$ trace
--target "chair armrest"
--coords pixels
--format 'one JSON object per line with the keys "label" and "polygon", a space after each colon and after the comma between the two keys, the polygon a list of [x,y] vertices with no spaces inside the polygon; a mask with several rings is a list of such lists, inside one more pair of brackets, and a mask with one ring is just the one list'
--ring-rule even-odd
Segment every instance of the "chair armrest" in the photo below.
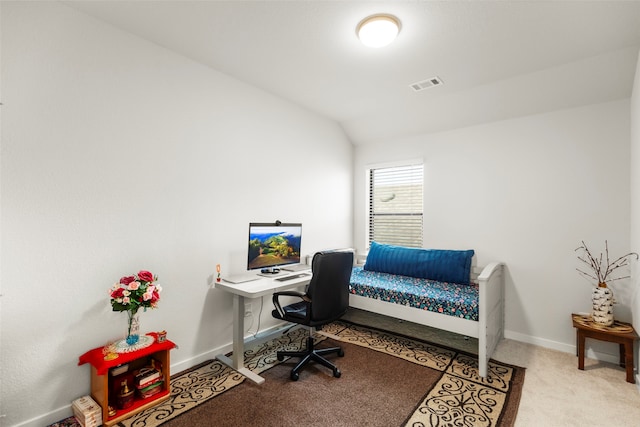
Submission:
{"label": "chair armrest", "polygon": [[298,291],[282,291],[280,292],[276,292],[272,295],[275,297],[280,296],[294,296],[302,298],[306,294]]}
{"label": "chair armrest", "polygon": [[279,296],[288,296],[297,297],[304,301],[310,302],[308,297],[304,293],[297,291],[282,291],[280,292],[275,292],[272,296],[272,300],[274,305],[280,316],[284,318],[285,314],[279,301]]}

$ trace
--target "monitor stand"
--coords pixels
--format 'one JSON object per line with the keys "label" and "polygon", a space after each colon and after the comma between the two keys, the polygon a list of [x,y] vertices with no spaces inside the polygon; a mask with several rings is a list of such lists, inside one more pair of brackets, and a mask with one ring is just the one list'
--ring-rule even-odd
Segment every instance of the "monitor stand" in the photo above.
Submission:
{"label": "monitor stand", "polygon": [[281,269],[274,267],[270,267],[272,268],[265,268],[261,269],[259,275],[267,277],[272,277],[276,275],[281,273]]}

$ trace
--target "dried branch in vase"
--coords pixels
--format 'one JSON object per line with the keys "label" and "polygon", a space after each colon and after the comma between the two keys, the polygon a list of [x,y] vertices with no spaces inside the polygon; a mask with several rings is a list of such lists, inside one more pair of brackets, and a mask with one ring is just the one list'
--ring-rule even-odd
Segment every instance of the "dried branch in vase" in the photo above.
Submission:
{"label": "dried branch in vase", "polygon": [[583,240],[582,245],[575,249],[575,251],[582,251],[581,255],[578,255],[578,260],[590,268],[590,272],[584,271],[584,269],[576,268],[579,273],[588,280],[595,280],[598,286],[606,287],[606,283],[618,280],[629,278],[629,275],[615,277],[611,277],[612,273],[616,270],[623,267],[629,266],[629,257],[635,257],[636,261],[640,258],[637,253],[631,252],[618,258],[611,262],[609,255],[608,243],[605,239],[605,253],[600,253],[599,257],[594,257]]}

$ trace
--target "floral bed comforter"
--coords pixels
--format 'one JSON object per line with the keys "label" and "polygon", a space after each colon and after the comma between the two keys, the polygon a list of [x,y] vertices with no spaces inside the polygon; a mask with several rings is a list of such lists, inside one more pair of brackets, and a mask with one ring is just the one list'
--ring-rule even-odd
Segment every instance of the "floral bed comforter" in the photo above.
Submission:
{"label": "floral bed comforter", "polygon": [[363,270],[363,267],[354,267],[351,275],[350,292],[356,295],[409,306],[475,321],[479,319],[479,285],[475,284],[464,285],[398,275]]}

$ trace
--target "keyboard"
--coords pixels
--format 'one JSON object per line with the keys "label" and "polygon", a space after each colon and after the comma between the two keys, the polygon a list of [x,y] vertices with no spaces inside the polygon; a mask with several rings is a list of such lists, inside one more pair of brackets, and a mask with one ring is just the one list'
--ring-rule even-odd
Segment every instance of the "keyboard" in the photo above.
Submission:
{"label": "keyboard", "polygon": [[293,272],[310,270],[311,266],[310,265],[302,264],[297,264],[295,265],[282,267],[281,269],[287,271]]}
{"label": "keyboard", "polygon": [[308,276],[308,274],[306,273],[299,273],[301,274],[290,275],[282,277],[277,278],[274,280],[281,282],[287,281],[300,278]]}

